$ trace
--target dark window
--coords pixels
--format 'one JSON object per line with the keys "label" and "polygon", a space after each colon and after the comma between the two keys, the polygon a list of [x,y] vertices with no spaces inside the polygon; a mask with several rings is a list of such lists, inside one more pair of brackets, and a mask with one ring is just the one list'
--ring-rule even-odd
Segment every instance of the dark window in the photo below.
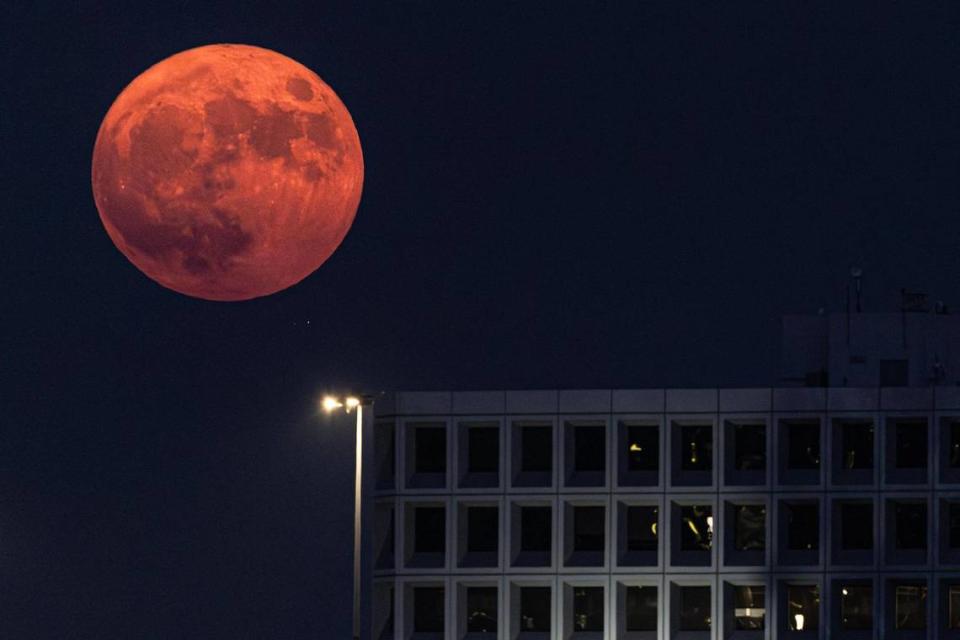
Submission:
{"label": "dark window", "polygon": [[497,633],[497,587],[467,587],[466,592],[466,622],[467,632],[474,633]]}
{"label": "dark window", "polygon": [[762,505],[735,505],[734,510],[734,550],[739,551],[763,551],[765,547],[766,506]]}
{"label": "dark window", "polygon": [[374,439],[374,446],[377,462],[377,477],[376,481],[377,487],[386,488],[393,487],[395,470],[395,448],[394,425],[390,423],[376,424]]}
{"label": "dark window", "polygon": [[909,369],[908,364],[908,360],[898,359],[896,360],[880,360],[880,378],[879,382],[881,387],[903,387],[908,386],[908,375]]}
{"label": "dark window", "polygon": [[948,592],[948,628],[952,630],[960,630],[960,586],[956,585],[950,585]]}
{"label": "dark window", "polygon": [[960,421],[954,421],[950,423],[949,432],[949,466],[952,468],[960,468]]}
{"label": "dark window", "polygon": [[802,503],[787,504],[787,550],[815,550],[819,548],[819,510],[816,504]]}
{"label": "dark window", "polygon": [[574,587],[573,592],[573,632],[603,632],[604,622],[603,587]]}
{"label": "dark window", "polygon": [[708,425],[683,425],[681,429],[681,470],[686,471],[710,471],[712,467],[713,448],[712,437],[712,427]]}
{"label": "dark window", "polygon": [[787,626],[790,631],[816,631],[819,627],[820,600],[818,587],[814,585],[787,585],[787,609],[788,615]]}
{"label": "dark window", "polygon": [[850,630],[871,630],[873,626],[873,586],[860,584],[847,584],[840,587],[840,628],[845,631]]}
{"label": "dark window", "polygon": [[917,550],[926,548],[926,534],[927,530],[926,513],[926,504],[917,502],[894,502],[895,534],[895,548],[899,550]]}
{"label": "dark window", "polygon": [[711,600],[710,587],[679,587],[679,631],[709,631],[711,627],[711,620],[712,616],[710,600]]}
{"label": "dark window", "polygon": [[417,632],[430,633],[444,633],[444,591],[442,587],[415,587],[413,591],[414,613],[413,630]]}
{"label": "dark window", "polygon": [[841,440],[840,463],[841,468],[850,470],[859,469],[873,469],[873,439],[874,431],[872,423],[846,423],[841,425]]}
{"label": "dark window", "polygon": [[763,631],[765,623],[765,588],[761,586],[749,586],[739,585],[734,587],[734,626],[736,630],[753,631]]}
{"label": "dark window", "polygon": [[960,503],[952,502],[948,504],[948,524],[949,528],[948,539],[949,548],[954,549],[960,549]]}
{"label": "dark window", "polygon": [[574,551],[604,551],[604,506],[575,506],[573,510],[574,520]]}
{"label": "dark window", "polygon": [[627,429],[627,459],[629,471],[656,471],[659,467],[659,427],[647,425],[629,425]]}
{"label": "dark window", "polygon": [[654,506],[635,506],[627,506],[627,551],[657,551],[657,526],[658,508]]}
{"label": "dark window", "polygon": [[552,470],[552,457],[553,451],[552,426],[524,426],[521,431],[521,470],[525,472],[548,472]]}
{"label": "dark window", "polygon": [[445,548],[445,509],[441,507],[415,507],[414,552],[419,553],[443,553]]}
{"label": "dark window", "polygon": [[498,540],[499,520],[497,507],[481,507],[476,506],[467,508],[467,552],[496,552],[498,548]]}
{"label": "dark window", "polygon": [[540,552],[547,552],[551,551],[552,529],[552,509],[548,506],[527,506],[520,509],[521,522],[521,530],[520,541],[521,551]]}
{"label": "dark window", "polygon": [[755,424],[735,424],[734,429],[735,453],[735,469],[742,471],[764,471],[766,466],[766,430],[765,425]]}
{"label": "dark window", "polygon": [[840,505],[841,529],[841,550],[869,550],[873,548],[873,534],[874,530],[873,513],[873,505],[868,503],[844,503]]}
{"label": "dark window", "polygon": [[788,448],[788,467],[792,469],[820,469],[820,426],[818,422],[792,422],[787,424]]}
{"label": "dark window", "polygon": [[574,427],[574,470],[586,472],[595,471],[603,472],[605,467],[606,430],[605,426],[579,425]]}
{"label": "dark window", "polygon": [[442,427],[431,427],[421,426],[415,428],[415,473],[444,473],[446,469],[446,429]]}
{"label": "dark window", "polygon": [[625,595],[626,631],[657,631],[658,608],[657,597],[657,586],[627,586]]}
{"label": "dark window", "polygon": [[551,629],[550,621],[551,607],[551,592],[550,587],[521,587],[520,592],[520,632],[535,632],[548,633]]}
{"label": "dark window", "polygon": [[895,466],[899,469],[912,469],[925,468],[927,464],[927,425],[925,421],[907,421],[895,423]]}
{"label": "dark window", "polygon": [[713,525],[712,510],[710,506],[682,506],[680,512],[681,522],[679,523],[680,529],[680,543],[681,551],[699,551],[710,550],[713,536]]}
{"label": "dark window", "polygon": [[473,473],[496,473],[499,468],[499,431],[498,427],[482,426],[468,427],[468,472]]}
{"label": "dark window", "polygon": [[926,586],[919,584],[897,584],[894,590],[894,628],[898,630],[926,630],[926,608],[927,590]]}

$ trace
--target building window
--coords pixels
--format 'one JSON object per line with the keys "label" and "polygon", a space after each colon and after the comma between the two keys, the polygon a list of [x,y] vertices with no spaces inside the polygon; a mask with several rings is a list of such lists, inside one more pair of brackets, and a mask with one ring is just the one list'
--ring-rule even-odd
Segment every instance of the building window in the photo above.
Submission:
{"label": "building window", "polygon": [[839,627],[841,631],[861,631],[872,630],[874,614],[873,607],[873,589],[871,585],[859,583],[842,583],[839,589]]}
{"label": "building window", "polygon": [[938,560],[940,564],[960,564],[960,502],[954,500],[940,499],[939,504],[940,511],[939,518],[939,530],[936,538],[939,538],[939,556]]}
{"label": "building window", "polygon": [[960,585],[949,585],[947,592],[947,606],[948,612],[947,627],[951,630],[960,630]]}
{"label": "building window", "polygon": [[893,582],[892,587],[893,605],[892,609],[893,613],[892,627],[895,631],[906,630],[924,631],[927,627],[926,620],[927,586],[923,583],[911,583]]}
{"label": "building window", "polygon": [[876,528],[874,517],[874,504],[868,499],[847,499],[833,501],[832,562],[838,565],[870,565],[874,563],[874,532]]}
{"label": "building window", "polygon": [[816,632],[819,628],[820,600],[819,588],[815,585],[797,585],[791,584],[786,587],[787,630],[796,632],[809,631]]}
{"label": "building window", "polygon": [[901,359],[879,360],[879,386],[884,387],[906,387],[909,383],[909,371],[908,360]]}
{"label": "building window", "polygon": [[445,510],[444,506],[428,505],[408,505],[406,512],[407,516],[406,538],[413,541],[408,547],[408,553],[406,563],[408,567],[415,568],[442,567],[445,563],[445,545],[446,539]]}
{"label": "building window", "polygon": [[659,425],[620,423],[619,430],[620,434],[619,445],[619,486],[655,486],[659,484]]}
{"label": "building window", "polygon": [[726,450],[725,481],[727,485],[759,485],[766,484],[766,424],[749,424],[727,421],[725,427],[727,445]]}
{"label": "building window", "polygon": [[943,419],[940,424],[940,481],[946,483],[960,483],[960,419],[953,417]]}
{"label": "building window", "polygon": [[551,587],[520,587],[520,604],[518,612],[519,618],[519,629],[521,633],[549,633],[551,629],[550,619],[551,615]]}
{"label": "building window", "polygon": [[552,536],[553,532],[552,515],[552,507],[545,505],[513,505],[512,525],[514,546],[513,566],[524,567],[550,566],[552,562]]}
{"label": "building window", "polygon": [[497,587],[466,587],[466,633],[474,633],[497,634]]}
{"label": "building window", "polygon": [[874,426],[872,422],[866,421],[838,421],[835,432],[834,479],[835,484],[872,484],[874,480],[873,472],[874,468]]}
{"label": "building window", "polygon": [[761,585],[732,585],[733,615],[733,631],[764,631],[766,607],[765,602],[765,587]]}
{"label": "building window", "polygon": [[674,424],[672,448],[673,464],[672,481],[675,486],[710,486],[713,482],[713,427],[708,424]]}
{"label": "building window", "polygon": [[493,567],[498,565],[499,537],[499,510],[497,506],[488,506],[470,505],[461,506],[459,520],[461,530],[465,529],[460,536],[460,541],[462,552],[459,561],[460,567]]}
{"label": "building window", "polygon": [[820,531],[819,504],[816,499],[783,501],[779,502],[779,528],[780,532],[778,546],[779,553],[778,562],[783,565],[805,565],[818,564],[820,560],[819,547]]}
{"label": "building window", "polygon": [[786,423],[787,443],[787,468],[793,470],[818,470],[820,466],[821,449],[820,444],[820,421],[792,421]]}
{"label": "building window", "polygon": [[575,424],[567,423],[566,428],[566,457],[567,463],[566,480],[567,486],[604,486],[606,482],[605,474],[606,466],[606,426],[602,424]]}
{"label": "building window", "polygon": [[517,426],[515,430],[514,453],[514,485],[524,487],[545,487],[553,484],[553,427],[549,424],[524,424]]}
{"label": "building window", "polygon": [[500,431],[498,423],[466,423],[460,425],[459,430],[462,446],[458,457],[461,470],[460,477],[460,486],[465,488],[486,487],[495,487],[499,485],[500,446]]}
{"label": "building window", "polygon": [[446,425],[442,423],[410,423],[408,427],[408,468],[413,471],[408,480],[408,487],[413,488],[441,488],[446,486],[446,467],[447,461],[446,438]]}
{"label": "building window", "polygon": [[919,484],[928,482],[928,431],[926,419],[890,419],[887,424],[886,441],[887,448],[886,459],[886,482],[894,484]]}
{"label": "building window", "polygon": [[679,566],[708,566],[712,564],[713,517],[712,507],[708,505],[680,505],[673,502],[672,509],[673,526],[674,530],[671,545],[671,564]]}
{"label": "building window", "polygon": [[658,564],[658,507],[654,505],[635,505],[619,503],[620,566],[654,566]]}
{"label": "building window", "polygon": [[571,566],[600,566],[604,565],[605,533],[605,510],[604,506],[567,505],[567,530],[568,536],[566,565]]}
{"label": "building window", "polygon": [[709,586],[681,586],[677,588],[678,604],[677,628],[681,631],[710,631],[712,621],[711,596]]}
{"label": "building window", "polygon": [[627,586],[625,590],[625,629],[628,633],[633,632],[657,632],[658,600],[657,586]]}
{"label": "building window", "polygon": [[686,471],[710,471],[712,467],[712,428],[708,425],[688,425],[681,427],[681,470]]}
{"label": "building window", "polygon": [[444,634],[444,587],[413,587],[413,633]]}
{"label": "building window", "polygon": [[376,424],[374,434],[374,447],[376,463],[376,476],[375,485],[378,490],[384,490],[393,489],[395,485],[395,459],[396,453],[394,424],[390,422]]}
{"label": "building window", "polygon": [[901,550],[914,550],[926,548],[926,504],[919,502],[894,502],[895,532],[896,549]]}
{"label": "building window", "polygon": [[572,612],[573,620],[573,633],[592,632],[604,632],[604,587],[573,587],[573,608]]}
{"label": "building window", "polygon": [[728,502],[725,505],[725,517],[727,524],[724,564],[728,566],[760,566],[765,564],[766,534],[766,506],[762,504],[739,504]]}

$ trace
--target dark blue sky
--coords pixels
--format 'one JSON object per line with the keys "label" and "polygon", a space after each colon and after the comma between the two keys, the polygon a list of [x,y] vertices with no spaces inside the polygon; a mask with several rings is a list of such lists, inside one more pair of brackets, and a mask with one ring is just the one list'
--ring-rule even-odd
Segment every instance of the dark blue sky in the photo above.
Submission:
{"label": "dark blue sky", "polygon": [[[768,385],[775,377],[780,314],[840,308],[849,265],[864,267],[867,308],[893,308],[899,287],[919,289],[959,306],[960,150],[958,5],[822,3],[554,3],[265,3],[255,7],[183,1],[153,7],[80,2],[4,9],[3,178],[2,377],[4,397],[0,437],[0,635],[12,638],[346,638],[349,626],[351,436],[312,415],[313,399],[325,386],[350,385],[370,389]],[[312,68],[338,92],[358,124],[367,166],[364,195],[355,224],[341,248],[318,272],[286,292],[246,303],[212,303],[183,297],[150,282],[115,249],[101,226],[89,189],[90,157],[99,121],[122,88],[149,65],[186,48],[216,42],[248,43],[278,50]]]}

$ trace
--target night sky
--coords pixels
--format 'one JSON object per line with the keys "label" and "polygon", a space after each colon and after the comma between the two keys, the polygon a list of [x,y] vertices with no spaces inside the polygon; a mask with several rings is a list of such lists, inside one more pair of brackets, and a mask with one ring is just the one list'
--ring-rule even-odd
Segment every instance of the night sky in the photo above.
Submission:
{"label": "night sky", "polygon": [[[0,634],[5,638],[341,638],[349,636],[353,437],[349,421],[331,423],[315,414],[315,399],[326,388],[377,390],[770,385],[776,378],[780,314],[841,309],[850,266],[863,267],[866,309],[896,309],[901,286],[959,305],[960,6],[758,3],[509,3],[221,4],[184,1],[141,6],[86,2],[6,6],[2,12],[4,89],[0,128],[3,167],[0,473]],[[183,49],[222,41],[276,49],[315,70],[346,103],[360,132],[366,168],[363,198],[352,230],[334,256],[306,281],[276,295],[243,303],[216,303],[183,297],[148,280],[115,249],[100,223],[90,189],[90,158],[100,121],[119,92],[148,66]]]}

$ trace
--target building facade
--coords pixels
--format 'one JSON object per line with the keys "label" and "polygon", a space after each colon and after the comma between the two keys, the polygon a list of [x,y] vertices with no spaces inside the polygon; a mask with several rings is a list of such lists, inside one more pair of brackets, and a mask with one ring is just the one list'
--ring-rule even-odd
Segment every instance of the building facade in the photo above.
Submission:
{"label": "building facade", "polygon": [[960,638],[960,386],[920,387],[588,390],[397,393],[376,399],[371,449],[367,451],[369,586],[370,636],[375,639],[570,640]]}

